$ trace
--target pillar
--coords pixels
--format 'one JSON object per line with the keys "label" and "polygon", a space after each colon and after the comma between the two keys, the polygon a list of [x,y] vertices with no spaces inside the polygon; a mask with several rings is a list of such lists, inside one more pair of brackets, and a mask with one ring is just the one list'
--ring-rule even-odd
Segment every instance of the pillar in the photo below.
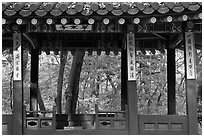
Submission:
{"label": "pillar", "polygon": [[137,95],[136,82],[135,65],[135,36],[133,32],[128,32],[127,35],[127,64],[128,68],[127,73],[128,71],[128,83],[127,87],[128,97],[128,107],[129,125],[129,133],[130,135],[134,135],[138,134],[138,117],[137,100]]}
{"label": "pillar", "polygon": [[23,134],[23,81],[22,68],[23,70],[22,63],[23,56],[22,47],[22,34],[17,32],[14,32],[13,35],[13,52],[14,62],[13,79],[13,134],[15,135],[19,135]]}
{"label": "pillar", "polygon": [[184,41],[185,61],[185,65],[186,83],[186,97],[187,101],[186,102],[187,108],[188,122],[189,130],[189,134],[192,135],[198,134],[198,129],[197,110],[197,103],[196,84],[196,71],[195,62],[196,64],[195,57],[195,40],[193,30],[193,22],[188,22],[183,24],[184,36]]}
{"label": "pillar", "polygon": [[167,85],[168,89],[167,93],[168,115],[175,115],[176,113],[176,96],[175,92],[176,90],[175,88],[176,84],[175,86],[176,80],[176,71],[175,54],[175,48],[171,49],[169,47],[169,42],[167,42],[167,48],[168,46],[167,51],[167,83],[168,83]]}
{"label": "pillar", "polygon": [[124,111],[125,109],[125,105],[129,104],[128,103],[127,98],[127,50],[124,46],[124,48],[122,48],[121,53],[121,84],[122,82],[121,86],[122,84],[121,91],[121,110]]}
{"label": "pillar", "polygon": [[33,111],[37,111],[38,105],[37,99],[38,95],[37,97],[38,91],[37,93],[38,87],[38,69],[39,69],[38,65],[39,59],[38,51],[38,47],[37,46],[34,50],[32,47],[31,52],[31,72],[30,77],[31,75],[30,79],[31,83],[30,88],[30,110]]}

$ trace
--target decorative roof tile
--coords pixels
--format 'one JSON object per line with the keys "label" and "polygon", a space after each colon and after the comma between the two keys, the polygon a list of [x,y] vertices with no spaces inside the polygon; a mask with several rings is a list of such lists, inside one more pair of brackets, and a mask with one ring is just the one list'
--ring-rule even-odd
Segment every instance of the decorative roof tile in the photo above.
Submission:
{"label": "decorative roof tile", "polygon": [[46,13],[49,13],[54,16],[59,16],[63,13],[65,13],[69,15],[73,15],[77,13],[81,13],[83,15],[88,16],[94,13],[98,14],[99,15],[105,15],[109,13],[113,15],[118,16],[123,15],[121,14],[126,13],[130,15],[134,15],[138,13],[140,10],[144,15],[147,14],[152,14],[155,12],[158,14],[165,14],[169,12],[170,11],[172,11],[176,13],[180,13],[186,11],[183,9],[186,9],[190,11],[193,11],[202,10],[202,3],[200,2],[160,2],[162,3],[154,2],[3,2],[2,4],[2,8],[3,16],[12,16],[18,13],[24,17],[29,16],[33,13],[37,15],[38,16],[44,16],[48,14]]}

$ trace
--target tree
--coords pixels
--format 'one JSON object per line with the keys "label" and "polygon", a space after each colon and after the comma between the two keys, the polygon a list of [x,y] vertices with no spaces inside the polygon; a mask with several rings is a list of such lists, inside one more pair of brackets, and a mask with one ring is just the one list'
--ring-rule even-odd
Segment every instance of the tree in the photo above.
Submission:
{"label": "tree", "polygon": [[64,70],[67,60],[67,51],[62,48],[61,47],[60,60],[60,67],[58,79],[57,84],[57,92],[56,103],[57,113],[60,114],[62,113],[61,100],[62,102],[62,94],[63,78]]}
{"label": "tree", "polygon": [[78,97],[79,89],[79,83],[80,75],[82,67],[83,62],[83,58],[85,54],[85,52],[86,51],[77,49],[77,50],[72,51],[73,58],[72,65],[69,77],[68,86],[65,93],[66,102],[65,107],[65,113],[68,114],[74,114],[76,110],[76,106]]}

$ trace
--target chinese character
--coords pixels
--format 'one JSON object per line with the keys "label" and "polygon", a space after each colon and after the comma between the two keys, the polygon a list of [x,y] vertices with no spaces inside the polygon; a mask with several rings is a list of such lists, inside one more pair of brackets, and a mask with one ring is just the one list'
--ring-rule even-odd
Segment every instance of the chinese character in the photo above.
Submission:
{"label": "chinese character", "polygon": [[130,66],[130,70],[133,71],[134,70],[134,66]]}
{"label": "chinese character", "polygon": [[18,59],[20,59],[20,55],[18,54],[16,54],[15,58]]}
{"label": "chinese character", "polygon": [[190,37],[187,42],[188,44],[192,44]]}
{"label": "chinese character", "polygon": [[192,59],[190,57],[189,59],[189,63],[191,64],[192,63]]}
{"label": "chinese character", "polygon": [[130,78],[134,78],[134,73],[132,71],[130,74]]}
{"label": "chinese character", "polygon": [[190,44],[188,47],[188,50],[192,50],[192,46]]}
{"label": "chinese character", "polygon": [[19,39],[18,35],[17,37],[16,35],[15,40],[18,41]]}
{"label": "chinese character", "polygon": [[189,65],[189,68],[192,69],[192,65]]}
{"label": "chinese character", "polygon": [[133,58],[133,53],[128,54],[130,55],[130,58]]}
{"label": "chinese character", "polygon": [[16,77],[18,78],[19,77],[19,73],[16,73]]}
{"label": "chinese character", "polygon": [[133,65],[134,65],[134,64],[133,60],[130,60],[130,64]]}
{"label": "chinese character", "polygon": [[129,41],[129,45],[133,45],[133,41]]}
{"label": "chinese character", "polygon": [[132,41],[133,39],[133,35],[129,35],[129,41]]}
{"label": "chinese character", "polygon": [[191,77],[193,75],[192,70],[189,70]]}
{"label": "chinese character", "polygon": [[190,58],[191,56],[192,58],[192,52],[190,51],[188,53]]}
{"label": "chinese character", "polygon": [[19,65],[19,61],[20,62],[18,59],[15,63],[17,65]]}
{"label": "chinese character", "polygon": [[129,51],[133,52],[133,48],[131,47],[130,46]]}
{"label": "chinese character", "polygon": [[17,65],[16,70],[17,71],[19,71],[19,67]]}

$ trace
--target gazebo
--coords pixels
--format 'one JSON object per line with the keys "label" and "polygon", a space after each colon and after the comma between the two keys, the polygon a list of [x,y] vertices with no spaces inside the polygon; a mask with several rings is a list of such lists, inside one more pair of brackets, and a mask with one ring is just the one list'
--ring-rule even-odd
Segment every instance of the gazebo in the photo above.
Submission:
{"label": "gazebo", "polygon": [[[69,135],[78,134],[116,134],[120,135],[167,134],[197,134],[197,106],[195,60],[195,49],[202,47],[202,2],[162,2],[160,3],[154,2],[59,2],[2,2],[2,50],[9,49],[13,49],[14,61],[13,98],[13,115],[3,115],[2,124],[4,128],[3,133],[16,135],[25,134],[65,134]],[[57,130],[56,127],[57,122],[55,108],[51,111],[39,111],[37,108],[37,86],[30,86],[30,111],[25,111],[23,100],[22,60],[23,56],[23,49],[25,45],[29,47],[31,55],[31,83],[38,83],[38,68],[39,52],[44,51],[48,53],[51,51],[59,52],[61,48],[53,43],[60,39],[64,48],[68,50],[79,49],[84,49],[88,51],[120,51],[122,55],[122,63],[121,68],[122,84],[121,97],[124,103],[123,110],[114,112],[106,112],[99,110],[96,105],[95,117],[89,121],[96,123],[94,129],[74,129],[64,130],[66,129]],[[142,42],[144,48],[153,49],[160,49],[161,47],[155,45],[159,40],[163,48],[167,50],[167,71],[168,93],[168,115],[139,115],[137,105],[137,91],[135,71],[136,47]],[[186,93],[187,115],[176,115],[175,80],[176,82],[175,61],[175,49],[183,45],[185,54]],[[104,128],[103,123],[108,121],[109,127]],[[118,121],[122,123],[121,126],[116,124]],[[118,114],[123,115],[118,118]],[[51,117],[46,115],[50,113]],[[42,113],[42,117],[38,116]]]}

